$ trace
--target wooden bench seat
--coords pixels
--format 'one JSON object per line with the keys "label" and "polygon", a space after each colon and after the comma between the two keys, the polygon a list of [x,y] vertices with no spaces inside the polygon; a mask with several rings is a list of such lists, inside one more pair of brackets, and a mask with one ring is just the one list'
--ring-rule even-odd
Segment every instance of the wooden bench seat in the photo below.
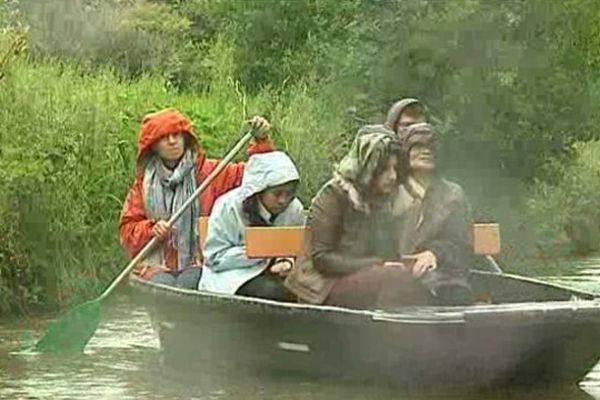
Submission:
{"label": "wooden bench seat", "polygon": [[[308,227],[302,226],[289,226],[285,227],[251,227],[246,229],[246,253],[249,258],[270,258],[275,257],[298,256],[304,254],[308,248],[305,244],[310,234]],[[497,256],[500,252],[500,235],[499,224],[495,223],[476,223],[472,225],[473,241],[473,250],[475,254],[486,256]],[[208,217],[201,217],[199,224],[199,232],[202,244],[205,240],[208,226]]]}

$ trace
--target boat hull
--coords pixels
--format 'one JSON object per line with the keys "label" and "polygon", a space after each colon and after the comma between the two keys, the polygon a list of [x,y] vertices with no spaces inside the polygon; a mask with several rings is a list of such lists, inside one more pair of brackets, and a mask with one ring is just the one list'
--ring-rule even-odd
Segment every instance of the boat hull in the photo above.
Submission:
{"label": "boat hull", "polygon": [[225,372],[233,370],[248,374],[292,374],[300,377],[360,381],[373,381],[410,389],[487,386],[514,384],[548,384],[577,383],[595,364],[600,356],[600,305],[595,301],[569,301],[443,308],[424,307],[403,309],[393,313],[352,310],[330,307],[278,303],[272,301],[173,289],[132,278],[131,282],[140,301],[148,308],[157,328],[165,360],[171,366],[189,369],[194,364]]}

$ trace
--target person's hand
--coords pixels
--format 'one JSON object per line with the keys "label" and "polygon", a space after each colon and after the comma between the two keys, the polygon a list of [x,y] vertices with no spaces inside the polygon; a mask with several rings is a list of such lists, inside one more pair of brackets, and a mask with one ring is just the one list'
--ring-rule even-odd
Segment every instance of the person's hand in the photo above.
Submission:
{"label": "person's hand", "polygon": [[268,136],[271,129],[269,122],[264,117],[260,116],[253,116],[249,121],[250,126],[254,129],[254,137],[257,139],[263,139]]}
{"label": "person's hand", "polygon": [[160,240],[164,240],[170,233],[171,232],[171,228],[168,223],[169,222],[162,220],[158,220],[154,225],[152,229],[152,232],[155,237]]}
{"label": "person's hand", "polygon": [[170,272],[171,270],[164,265],[160,266],[151,265],[147,263],[142,262],[135,267],[134,273],[144,279],[149,279],[153,276],[158,273],[165,272]]}
{"label": "person's hand", "polygon": [[288,275],[293,266],[293,261],[289,259],[281,259],[271,266],[269,270],[271,273],[280,275],[280,276],[284,277]]}
{"label": "person's hand", "polygon": [[412,268],[412,273],[413,277],[418,278],[422,276],[427,272],[433,270],[437,268],[437,259],[434,253],[430,251],[425,251],[414,255],[415,260],[414,264]]}

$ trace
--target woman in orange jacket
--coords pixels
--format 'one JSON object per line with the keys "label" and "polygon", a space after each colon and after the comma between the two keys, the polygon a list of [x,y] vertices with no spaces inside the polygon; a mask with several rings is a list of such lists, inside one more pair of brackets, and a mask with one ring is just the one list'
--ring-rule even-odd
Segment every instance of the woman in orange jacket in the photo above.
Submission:
{"label": "woman in orange jacket", "polygon": [[[199,201],[194,203],[171,228],[167,223],[170,217],[196,189],[201,182],[217,167],[219,160],[207,158],[193,131],[191,121],[175,109],[167,109],[143,117],[138,143],[135,180],[124,203],[119,226],[121,243],[132,258],[154,236],[161,240],[162,244],[136,268],[135,272],[142,278],[165,284],[192,287],[200,278],[200,268],[188,268],[201,265],[201,255],[197,227],[199,217],[209,215],[216,199],[226,192],[240,185],[246,163],[231,163],[223,171],[199,197]],[[256,115],[249,123],[258,133],[258,138],[251,143],[247,151],[249,155],[273,151],[273,146],[267,135],[270,129],[268,121]]]}

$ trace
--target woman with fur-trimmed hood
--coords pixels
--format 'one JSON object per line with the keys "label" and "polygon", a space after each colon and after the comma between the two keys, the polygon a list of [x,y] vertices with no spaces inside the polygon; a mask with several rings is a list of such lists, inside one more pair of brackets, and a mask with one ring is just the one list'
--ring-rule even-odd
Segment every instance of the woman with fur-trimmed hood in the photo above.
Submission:
{"label": "woman with fur-trimmed hood", "polygon": [[[426,294],[424,290],[417,286],[401,262],[402,255],[398,249],[399,231],[399,214],[395,211],[399,183],[401,159],[400,147],[393,132],[385,129],[378,132],[357,136],[349,152],[336,167],[332,179],[324,185],[313,200],[309,216],[311,250],[307,258],[299,262],[286,281],[286,286],[304,301],[319,304],[323,303],[354,308],[371,308],[394,303],[421,303]],[[390,302],[390,293],[396,302]]]}
{"label": "woman with fur-trimmed hood", "polygon": [[351,150],[337,167],[333,179],[324,186],[313,200],[310,217],[310,255],[299,262],[286,281],[286,286],[303,301],[319,304],[323,303],[355,308],[392,307],[415,304],[467,304],[471,302],[471,293],[466,279],[471,260],[469,205],[460,186],[440,178],[435,170],[435,159],[432,147],[434,136],[430,124],[420,123],[408,127],[399,139],[392,131],[367,134],[357,137]]}

